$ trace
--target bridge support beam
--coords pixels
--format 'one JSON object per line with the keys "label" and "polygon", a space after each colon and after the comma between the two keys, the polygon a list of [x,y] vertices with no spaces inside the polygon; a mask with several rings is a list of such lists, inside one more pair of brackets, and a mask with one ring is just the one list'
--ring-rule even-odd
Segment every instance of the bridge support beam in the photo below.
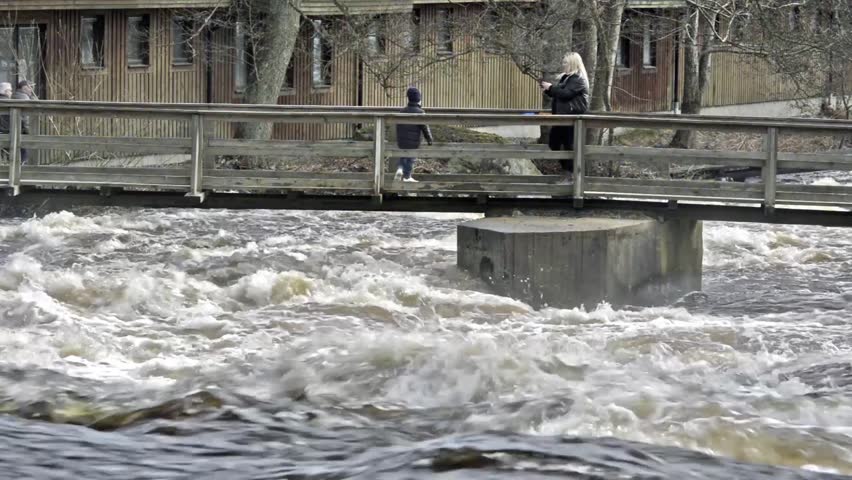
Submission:
{"label": "bridge support beam", "polygon": [[204,121],[200,115],[193,115],[191,121],[192,145],[191,152],[190,175],[190,190],[185,196],[195,198],[200,202],[205,201],[205,193],[203,190],[203,177],[204,171],[206,143]]}
{"label": "bridge support beam", "polygon": [[9,133],[10,137],[9,146],[9,155],[8,194],[11,196],[16,196],[20,194],[21,186],[21,171],[22,167],[21,148],[21,111],[17,108],[9,108]]}
{"label": "bridge support beam", "polygon": [[676,220],[662,221],[644,218],[623,219],[619,218],[579,217],[521,217],[485,218],[460,225],[458,229],[458,266],[472,273],[491,285],[495,293],[519,299],[537,308],[548,306],[567,308],[582,306],[591,309],[603,301],[616,305],[652,305],[668,302],[689,291],[701,290],[703,248],[701,223],[693,220]]}

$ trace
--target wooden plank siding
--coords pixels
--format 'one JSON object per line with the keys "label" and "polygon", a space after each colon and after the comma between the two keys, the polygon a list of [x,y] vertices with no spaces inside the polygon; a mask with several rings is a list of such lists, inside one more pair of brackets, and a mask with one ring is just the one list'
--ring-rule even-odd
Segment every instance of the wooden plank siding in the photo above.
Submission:
{"label": "wooden plank siding", "polygon": [[[402,106],[405,102],[405,89],[410,85],[419,87],[423,94],[424,107],[451,107],[533,109],[541,107],[541,94],[535,80],[523,74],[510,59],[482,51],[474,45],[475,40],[468,37],[455,39],[453,50],[460,56],[415,73],[406,79],[398,79],[393,87],[385,90],[377,79],[370,75],[365,75],[364,83],[363,104],[367,106]],[[420,19],[424,32],[436,32],[440,5],[427,5],[420,8]],[[452,7],[453,15],[473,17],[480,13],[480,6],[467,6],[466,8]],[[464,25],[467,19],[461,17],[460,24]],[[435,41],[424,42],[434,47]],[[430,57],[436,55],[432,51],[426,55]]]}
{"label": "wooden plank siding", "polygon": [[[45,100],[80,100],[118,102],[202,103],[206,101],[206,83],[203,38],[194,38],[194,46],[198,54],[191,66],[176,66],[172,64],[171,22],[173,10],[151,9],[147,10],[99,10],[92,13],[104,16],[104,68],[86,68],[81,65],[80,41],[82,16],[90,12],[74,10],[62,10],[39,12],[16,12],[14,18],[6,18],[3,22],[44,26]],[[51,115],[33,119],[38,134],[85,136],[182,137],[190,135],[188,122],[118,118],[84,118],[69,116]],[[151,30],[149,67],[130,67],[127,60],[128,15],[149,14]],[[52,160],[60,159],[61,152],[54,152]],[[47,161],[46,156],[38,161]]]}
{"label": "wooden plank siding", "polygon": [[792,82],[785,81],[783,75],[772,72],[772,68],[766,60],[733,53],[715,53],[712,58],[711,77],[702,102],[703,106],[723,106],[741,104],[790,100],[796,98],[796,90]]}
{"label": "wooden plank siding", "polygon": [[0,11],[7,10],[12,11],[16,10],[25,11],[88,10],[103,9],[140,9],[163,8],[206,8],[226,5],[229,0],[0,0]]}
{"label": "wooden plank siding", "polygon": [[641,41],[630,41],[630,56],[631,62],[628,68],[616,68],[614,73],[612,95],[613,110],[625,112],[646,112],[665,111],[670,109],[673,98],[674,55],[675,47],[672,35],[662,39],[657,40],[657,57],[656,66],[652,67],[643,66],[643,46]]}
{"label": "wooden plank siding", "polygon": [[[171,10],[139,10],[150,15],[150,65],[146,67],[129,67],[127,60],[127,17],[132,13],[119,10],[98,11],[105,19],[104,46],[104,68],[84,68],[80,61],[80,32],[82,12],[69,10],[20,15],[18,22],[45,25],[46,98],[54,100],[76,100],[138,102],[201,103],[206,102],[206,81],[201,38],[194,39],[196,51],[200,53],[191,66],[176,66],[172,64]],[[165,121],[149,122],[125,119],[77,119],[52,116],[48,119],[41,119],[40,131],[61,134],[126,136],[171,137],[188,135],[188,126],[181,122]]]}
{"label": "wooden plank siding", "polygon": [[[199,0],[169,1],[179,9],[145,8],[139,0],[76,0],[69,2],[55,0],[16,0],[29,5],[63,4],[55,10],[17,11],[0,21],[15,24],[36,23],[45,27],[46,98],[60,100],[87,100],[117,102],[199,103],[243,103],[235,84],[235,50],[233,30],[217,29],[212,32],[211,91],[207,93],[206,31],[193,38],[197,56],[191,66],[172,65],[171,19],[186,6],[218,4],[219,0]],[[302,25],[294,55],[294,89],[282,92],[278,105],[321,105],[403,106],[405,89],[412,84],[422,89],[424,107],[539,109],[542,97],[535,81],[521,73],[510,59],[475,48],[473,37],[457,38],[453,49],[459,56],[397,81],[387,92],[373,76],[363,70],[354,54],[333,54],[331,86],[315,89],[312,83],[311,26],[306,20]],[[642,42],[634,41],[631,46],[631,67],[616,70],[613,88],[613,104],[615,111],[648,112],[669,110],[673,97],[674,39],[669,37],[658,41],[656,68],[642,67]],[[794,91],[764,63],[732,54],[716,54],[704,105],[724,105],[790,99]],[[187,122],[114,119],[74,119],[54,116],[40,121],[40,132],[58,134],[163,137],[184,137],[190,135]],[[80,32],[83,5],[125,4],[136,6],[91,11],[105,16],[105,67],[95,70],[80,67]],[[150,67],[129,67],[127,61],[128,15],[149,14],[151,23]],[[350,137],[354,130],[351,124],[279,124],[274,127],[273,138],[314,140]],[[436,0],[405,0],[398,4],[418,5],[424,35],[436,35],[439,9],[451,8],[455,15],[475,17],[484,7],[473,2],[450,4]],[[231,138],[234,133],[234,125],[218,122],[210,127],[218,138]],[[351,0],[350,4],[368,8],[393,3],[388,0]],[[305,1],[313,8],[328,7],[330,0]],[[160,5],[162,0],[149,0],[145,5]],[[0,0],[0,6],[12,4],[15,0]]]}
{"label": "wooden plank siding", "polygon": [[[356,105],[358,96],[358,61],[352,54],[334,55],[332,61],[330,87],[314,88],[312,80],[312,57],[310,48],[312,37],[311,26],[304,21],[293,53],[294,71],[294,89],[284,90],[278,100],[278,105]],[[243,103],[243,97],[237,90],[235,83],[235,68],[234,61],[236,57],[234,31],[223,29],[213,33],[214,50],[213,72],[212,99],[213,103]],[[282,139],[303,139],[308,140],[342,138],[352,137],[354,126],[347,124],[276,124],[273,130],[273,138]],[[228,125],[218,121],[214,128],[217,134],[224,137],[233,136],[236,125]]]}
{"label": "wooden plank siding", "polygon": [[[307,16],[319,15],[365,14],[401,13],[412,10],[412,0],[309,0],[302,3],[301,10]],[[346,11],[341,10],[341,5]]]}

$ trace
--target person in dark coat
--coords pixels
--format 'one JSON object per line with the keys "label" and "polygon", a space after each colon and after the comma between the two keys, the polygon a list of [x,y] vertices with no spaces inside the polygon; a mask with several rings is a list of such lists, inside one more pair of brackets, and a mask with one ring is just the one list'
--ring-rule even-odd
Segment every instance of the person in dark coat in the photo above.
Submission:
{"label": "person in dark coat", "polygon": [[[22,80],[17,85],[17,90],[13,93],[11,98],[14,100],[33,100],[34,93],[33,88],[34,84],[26,80]],[[22,115],[21,120],[21,134],[30,134],[30,120],[28,115]],[[28,150],[24,149],[21,149],[21,160],[22,164],[26,164],[28,160]]]}
{"label": "person in dark coat", "polygon": [[[423,138],[424,136],[429,146],[433,144],[433,138],[429,126],[424,124],[397,124],[397,144],[400,149],[411,150],[415,150],[419,148],[421,143],[421,134]],[[415,160],[413,156],[400,157],[398,167],[394,179],[398,181],[401,179],[406,182],[416,182],[416,180],[411,176]],[[400,113],[409,113],[422,114],[426,112],[420,106],[422,98],[420,91],[414,87],[410,87],[407,92],[408,104]]]}
{"label": "person in dark coat", "polygon": [[[590,99],[588,77],[581,56],[574,51],[565,55],[563,62],[564,73],[560,77],[556,83],[541,81],[541,87],[546,95],[552,97],[552,114],[557,115],[565,114],[569,115],[586,113],[589,109]],[[566,126],[560,125],[551,127],[548,144],[551,150],[573,150],[574,138],[574,127],[570,125]],[[561,160],[562,168],[569,172],[573,170],[573,161]]]}

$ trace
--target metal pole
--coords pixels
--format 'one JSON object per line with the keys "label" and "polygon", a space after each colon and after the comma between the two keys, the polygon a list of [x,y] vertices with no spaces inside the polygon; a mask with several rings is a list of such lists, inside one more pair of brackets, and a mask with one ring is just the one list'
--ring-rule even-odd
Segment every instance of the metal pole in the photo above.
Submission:
{"label": "metal pole", "polygon": [[10,137],[9,146],[9,173],[8,177],[9,185],[9,195],[16,196],[20,194],[21,166],[21,111],[17,108],[10,108],[10,114],[9,133]]}
{"label": "metal pole", "polygon": [[374,142],[374,175],[373,196],[377,203],[381,204],[382,200],[382,196],[384,179],[384,158],[385,160],[384,144],[385,128],[386,122],[384,117],[375,117]]}
{"label": "metal pole", "polygon": [[586,131],[584,119],[578,119],[575,121],[574,142],[574,155],[573,184],[574,188],[573,199],[574,208],[583,208],[584,186],[584,154],[586,139]]}
{"label": "metal pole", "polygon": [[203,202],[205,198],[205,194],[202,189],[203,185],[203,176],[205,141],[204,122],[201,115],[192,115],[191,124],[192,143],[191,152],[190,190],[187,196],[190,197],[198,198],[199,202]]}
{"label": "metal pole", "polygon": [[766,164],[763,169],[764,195],[764,210],[766,215],[770,215],[774,212],[776,197],[777,173],[778,145],[778,128],[769,128],[766,137]]}

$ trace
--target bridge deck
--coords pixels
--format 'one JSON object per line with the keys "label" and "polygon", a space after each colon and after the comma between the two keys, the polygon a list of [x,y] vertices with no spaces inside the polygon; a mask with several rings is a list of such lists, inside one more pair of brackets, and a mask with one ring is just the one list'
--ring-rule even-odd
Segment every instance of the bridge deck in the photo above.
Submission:
{"label": "bridge deck", "polygon": [[[852,153],[835,150],[808,154],[778,151],[780,135],[852,135],[852,121],[810,119],[739,118],[656,115],[601,115],[561,116],[469,111],[407,115],[385,110],[258,106],[233,108],[225,106],[104,104],[75,102],[8,102],[12,131],[0,137],[0,144],[11,153],[8,164],[0,167],[0,180],[10,195],[0,199],[0,206],[92,204],[153,207],[358,209],[365,210],[492,212],[518,208],[535,210],[624,209],[705,219],[852,226],[852,186],[837,184],[810,185],[778,182],[778,170],[852,171]],[[385,171],[387,158],[409,154],[386,141],[385,132],[397,123],[421,123],[451,125],[573,125],[577,132],[574,152],[553,152],[540,145],[513,145],[442,143],[417,150],[417,158],[487,161],[495,159],[565,159],[574,161],[573,177],[498,175],[419,175],[420,183],[400,183]],[[765,139],[762,151],[722,151],[585,145],[586,129],[621,127],[734,131],[761,134]],[[287,142],[281,141],[250,141],[215,138],[208,129],[212,121],[296,123],[373,123],[376,136],[374,141]],[[47,117],[58,126],[67,117],[182,122],[187,126],[187,137],[153,138],[136,135],[109,137],[69,134],[58,129],[49,135],[20,135],[17,119],[23,114]],[[698,180],[616,178],[587,175],[589,163],[634,163],[667,172],[671,167],[706,165],[753,168],[762,171],[762,183],[750,183]],[[105,152],[134,155],[189,154],[187,166],[151,167],[74,167],[58,164],[20,165],[20,149],[31,150]],[[238,170],[214,168],[213,159],[224,156],[243,156],[285,159],[308,166],[319,158],[368,158],[373,171],[360,173],[324,173],[262,169]]]}

